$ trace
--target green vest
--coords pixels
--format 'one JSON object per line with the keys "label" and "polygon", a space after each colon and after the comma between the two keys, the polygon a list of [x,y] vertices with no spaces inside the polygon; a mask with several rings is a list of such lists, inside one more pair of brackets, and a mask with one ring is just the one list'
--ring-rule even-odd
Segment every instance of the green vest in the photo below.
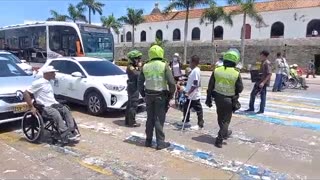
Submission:
{"label": "green vest", "polygon": [[145,77],[145,87],[147,90],[160,91],[167,90],[167,82],[165,76],[165,71],[166,63],[159,60],[152,60],[154,61],[150,61],[143,66],[143,73]]}
{"label": "green vest", "polygon": [[296,69],[291,68],[290,71],[290,75],[296,77],[298,77],[298,74]]}
{"label": "green vest", "polygon": [[220,94],[227,96],[234,96],[235,94],[235,85],[237,80],[239,76],[239,71],[235,70],[235,68],[228,67],[226,68],[223,66],[219,67],[217,67],[214,72],[215,82],[215,87],[214,91]]}

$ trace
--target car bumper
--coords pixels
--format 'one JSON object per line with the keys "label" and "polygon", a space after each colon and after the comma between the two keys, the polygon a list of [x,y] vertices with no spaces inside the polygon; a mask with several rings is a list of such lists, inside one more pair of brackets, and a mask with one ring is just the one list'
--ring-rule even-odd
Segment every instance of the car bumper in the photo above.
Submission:
{"label": "car bumper", "polygon": [[[16,103],[10,104],[1,102],[0,109],[0,124],[11,122],[15,121],[22,120],[25,113],[28,109],[27,108],[27,104],[25,103]],[[15,112],[15,108],[17,107],[26,107],[22,110],[17,112]]]}

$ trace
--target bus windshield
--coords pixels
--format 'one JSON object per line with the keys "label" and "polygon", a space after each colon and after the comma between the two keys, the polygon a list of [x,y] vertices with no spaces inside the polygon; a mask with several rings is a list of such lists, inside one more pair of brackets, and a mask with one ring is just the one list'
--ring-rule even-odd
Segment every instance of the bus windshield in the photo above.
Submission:
{"label": "bus windshield", "polygon": [[104,58],[110,61],[113,61],[113,39],[111,34],[107,33],[90,32],[86,31],[87,32],[82,31],[81,33],[83,44],[84,49],[86,56],[88,56],[100,58]]}

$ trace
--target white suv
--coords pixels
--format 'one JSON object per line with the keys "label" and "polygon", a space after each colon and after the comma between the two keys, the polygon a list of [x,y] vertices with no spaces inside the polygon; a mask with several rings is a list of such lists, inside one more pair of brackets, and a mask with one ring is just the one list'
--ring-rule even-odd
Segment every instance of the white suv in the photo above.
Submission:
{"label": "white suv", "polygon": [[[43,67],[39,69],[38,75],[41,75],[42,68],[50,65],[60,71],[56,73],[56,79],[53,85],[54,92],[58,99],[61,99],[85,105],[87,106],[89,113],[96,115],[100,115],[107,109],[125,109],[128,99],[126,88],[127,86],[127,75],[122,69],[107,60],[88,57],[63,57],[61,58],[47,60]],[[139,101],[141,105],[144,101],[141,99]]]}

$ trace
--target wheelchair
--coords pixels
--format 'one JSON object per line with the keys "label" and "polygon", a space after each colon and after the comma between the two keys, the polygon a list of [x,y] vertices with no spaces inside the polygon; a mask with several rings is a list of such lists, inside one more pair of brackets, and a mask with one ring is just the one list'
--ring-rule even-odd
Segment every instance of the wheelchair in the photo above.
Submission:
{"label": "wheelchair", "polygon": [[[48,132],[50,136],[52,145],[53,144],[57,144],[59,143],[63,145],[67,144],[76,143],[79,141],[68,141],[66,137],[62,137],[62,133],[60,132],[58,128],[58,124],[51,118],[42,116],[43,108],[45,106],[34,103],[34,107],[38,110],[37,111],[35,116],[31,111],[26,112],[22,120],[22,130],[26,139],[30,142],[33,143],[40,143],[43,139],[47,138]],[[80,132],[76,122],[73,118],[75,127],[71,132],[75,131],[76,133],[80,135]],[[65,106],[70,110],[69,106],[63,105]]]}
{"label": "wheelchair", "polygon": [[286,88],[293,89],[301,89],[302,87],[302,85],[299,80],[292,75],[290,74],[289,78],[288,76],[284,76],[282,79],[283,89],[288,89]]}

